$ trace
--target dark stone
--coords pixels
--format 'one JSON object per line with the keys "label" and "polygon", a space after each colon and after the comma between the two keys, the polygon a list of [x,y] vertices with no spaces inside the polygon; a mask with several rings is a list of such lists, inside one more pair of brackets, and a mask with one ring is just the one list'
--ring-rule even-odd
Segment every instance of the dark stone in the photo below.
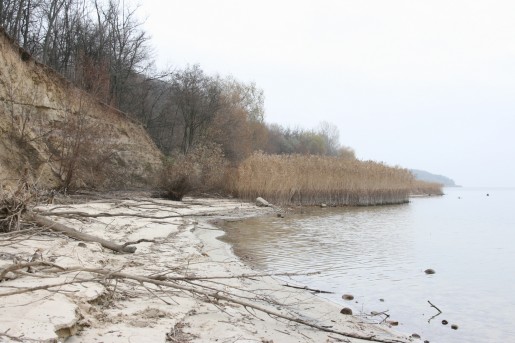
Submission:
{"label": "dark stone", "polygon": [[88,247],[87,246],[84,242],[80,242],[79,244],[78,242],[78,246],[84,248]]}
{"label": "dark stone", "polygon": [[380,302],[384,302],[384,299],[380,298],[382,299],[379,299]]}
{"label": "dark stone", "polygon": [[418,334],[416,333],[414,333],[410,336],[414,338],[420,339],[422,337]]}
{"label": "dark stone", "polygon": [[426,269],[424,272],[429,275],[430,274],[435,274],[435,270],[431,269]]}
{"label": "dark stone", "polygon": [[399,324],[399,322],[397,321],[387,321],[387,325],[388,324],[392,326],[398,326]]}
{"label": "dark stone", "polygon": [[452,324],[451,327],[451,329],[456,330],[458,329],[458,325],[454,324]]}
{"label": "dark stone", "polygon": [[344,294],[342,297],[342,299],[347,300],[353,300],[354,298],[354,296],[350,294]]}
{"label": "dark stone", "polygon": [[341,314],[348,315],[352,315],[352,311],[351,309],[346,307],[347,308],[343,308],[340,312]]}
{"label": "dark stone", "polygon": [[448,321],[444,319],[443,321],[442,319],[442,324],[445,325],[449,324],[448,323]]}

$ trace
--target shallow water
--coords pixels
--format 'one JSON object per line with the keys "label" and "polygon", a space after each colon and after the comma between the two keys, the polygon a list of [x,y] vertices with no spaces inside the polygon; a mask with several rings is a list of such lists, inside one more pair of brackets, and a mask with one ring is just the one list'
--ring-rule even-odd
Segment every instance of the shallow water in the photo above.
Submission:
{"label": "shallow water", "polygon": [[[336,293],[325,297],[353,309],[355,314],[387,311],[390,320],[399,321],[398,331],[421,334],[423,340],[434,342],[515,342],[515,189],[482,189],[448,188],[444,197],[414,198],[409,204],[391,206],[326,209],[313,209],[304,214],[288,215],[284,219],[273,216],[229,223],[223,240],[233,244],[235,253],[261,269],[274,272],[302,272],[321,271],[319,275],[295,277],[295,281],[301,285]],[[345,293],[355,295],[351,303],[340,298]],[[429,305],[428,300],[444,312],[432,319],[438,311]],[[423,271],[430,267],[437,272],[427,276]],[[380,322],[384,317],[369,317],[374,322]],[[451,330],[451,323],[459,326],[458,330]],[[449,325],[441,325],[444,319],[448,321]]]}

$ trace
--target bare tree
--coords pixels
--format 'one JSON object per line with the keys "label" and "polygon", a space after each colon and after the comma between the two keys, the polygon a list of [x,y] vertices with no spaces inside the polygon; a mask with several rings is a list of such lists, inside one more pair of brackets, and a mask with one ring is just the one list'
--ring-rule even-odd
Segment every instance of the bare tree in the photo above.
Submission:
{"label": "bare tree", "polygon": [[174,75],[172,82],[171,90],[175,105],[183,121],[183,131],[181,149],[183,153],[187,154],[190,148],[202,135],[208,124],[214,117],[220,106],[221,87],[220,82],[217,78],[206,76],[198,64],[183,70]]}

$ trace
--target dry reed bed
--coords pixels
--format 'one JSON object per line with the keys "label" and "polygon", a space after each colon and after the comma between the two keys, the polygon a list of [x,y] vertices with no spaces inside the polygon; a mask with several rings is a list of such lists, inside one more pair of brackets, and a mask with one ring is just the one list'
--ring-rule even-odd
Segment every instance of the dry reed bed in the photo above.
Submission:
{"label": "dry reed bed", "polygon": [[307,155],[268,155],[257,153],[248,158],[240,165],[233,181],[232,190],[235,195],[244,199],[251,200],[260,196],[276,204],[283,205],[290,204],[317,205],[324,203],[331,206],[354,205],[374,205],[408,203],[414,182],[414,177],[407,169],[387,166],[381,163],[335,157]]}

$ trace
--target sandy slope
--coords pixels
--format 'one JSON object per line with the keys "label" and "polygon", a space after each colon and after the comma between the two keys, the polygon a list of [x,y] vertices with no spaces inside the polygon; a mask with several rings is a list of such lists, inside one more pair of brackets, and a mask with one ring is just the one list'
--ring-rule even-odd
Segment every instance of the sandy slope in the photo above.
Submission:
{"label": "sandy slope", "polygon": [[[132,281],[106,279],[88,272],[50,273],[40,267],[33,273],[24,273],[13,280],[0,282],[0,295],[27,287],[91,279],[96,280],[57,287],[51,289],[0,297],[0,342],[19,339],[23,341],[66,342],[341,342],[360,342],[334,333],[327,333],[271,316],[253,309],[202,295],[196,295],[173,288]],[[153,218],[122,216],[90,218],[74,217],[70,218],[52,217],[60,222],[92,234],[118,242],[133,241],[141,239],[154,240],[137,244],[138,250],[133,254],[116,254],[95,243],[81,243],[53,233],[46,233],[9,241],[0,235],[0,270],[11,264],[14,256],[23,259],[29,258],[37,247],[43,250],[43,259],[64,267],[78,266],[111,270],[133,275],[148,276],[159,274],[170,276],[231,276],[254,273],[259,273],[242,264],[232,253],[228,245],[215,238],[222,233],[208,222],[216,218],[235,218],[273,212],[270,208],[258,208],[252,204],[220,199],[187,199],[182,203],[140,197],[130,200],[114,199],[97,201],[74,205],[57,205],[40,208],[56,212],[79,211],[91,213],[132,213],[143,214]],[[196,287],[200,290],[231,296],[286,315],[306,320],[317,325],[329,326],[332,330],[374,337],[380,340],[406,342],[411,340],[392,332],[384,326],[363,323],[357,318],[340,314],[340,308],[305,291],[286,288],[271,277],[178,281],[177,286]],[[170,215],[188,215],[184,217],[161,218]]]}

